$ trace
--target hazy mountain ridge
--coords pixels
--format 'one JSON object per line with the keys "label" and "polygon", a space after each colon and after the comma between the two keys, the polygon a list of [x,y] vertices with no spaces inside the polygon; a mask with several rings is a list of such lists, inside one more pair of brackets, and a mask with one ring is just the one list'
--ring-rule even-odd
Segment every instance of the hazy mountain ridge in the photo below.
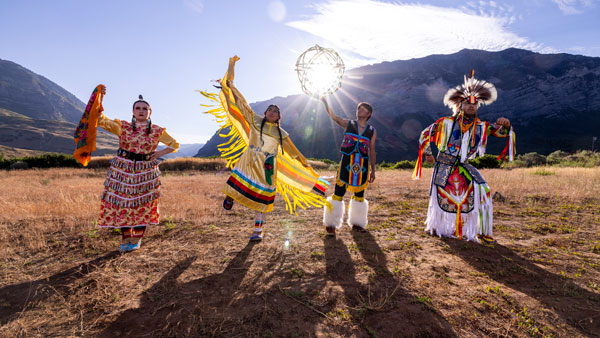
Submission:
{"label": "hazy mountain ridge", "polygon": [[[349,118],[354,118],[357,102],[364,101],[371,103],[375,111],[371,122],[377,128],[377,160],[393,161],[416,158],[417,140],[420,131],[439,117],[452,114],[442,103],[443,96],[450,87],[460,85],[469,69],[474,68],[476,77],[493,83],[498,90],[498,100],[490,106],[480,107],[479,116],[482,120],[494,121],[501,116],[510,118],[517,134],[517,149],[520,153],[534,151],[546,154],[557,149],[572,151],[590,146],[592,136],[599,134],[600,118],[600,58],[566,54],[540,54],[525,50],[511,48],[503,51],[491,52],[476,50],[465,50],[449,55],[432,55],[423,58],[380,63],[350,70],[346,73],[343,88],[346,95],[338,93],[339,102],[331,98],[332,107],[337,114]],[[293,95],[250,104],[259,115],[271,104],[278,104],[282,111],[282,127],[288,131],[297,146],[308,157],[338,159],[343,129],[330,122],[321,104],[303,95]],[[198,156],[217,155],[216,145],[223,141],[215,136],[199,151]],[[504,145],[504,140],[491,139],[488,151],[498,153]],[[245,88],[239,88],[243,94]]]}
{"label": "hazy mountain ridge", "polygon": [[[180,144],[180,148],[176,152],[168,154],[162,157],[169,159],[184,157],[194,157],[197,153],[204,145],[203,143],[196,143],[194,144]],[[165,148],[164,144],[160,144],[157,148],[157,150],[160,150]]]}

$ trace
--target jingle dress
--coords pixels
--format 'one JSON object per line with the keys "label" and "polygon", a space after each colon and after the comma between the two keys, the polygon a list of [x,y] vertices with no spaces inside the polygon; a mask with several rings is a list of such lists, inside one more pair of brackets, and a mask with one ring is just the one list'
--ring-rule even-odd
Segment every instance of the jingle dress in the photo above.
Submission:
{"label": "jingle dress", "polygon": [[98,121],[98,126],[118,136],[120,149],[118,155],[111,160],[110,165],[104,185],[104,191],[101,198],[101,213],[97,226],[109,228],[142,227],[159,224],[159,212],[158,203],[160,195],[160,171],[158,167],[159,160],[150,160],[151,154],[155,152],[159,142],[163,142],[166,146],[178,150],[179,144],[166,132],[165,128],[153,124],[149,134],[146,133],[146,127],[137,127],[134,132],[131,122],[120,120],[111,120],[101,115]]}

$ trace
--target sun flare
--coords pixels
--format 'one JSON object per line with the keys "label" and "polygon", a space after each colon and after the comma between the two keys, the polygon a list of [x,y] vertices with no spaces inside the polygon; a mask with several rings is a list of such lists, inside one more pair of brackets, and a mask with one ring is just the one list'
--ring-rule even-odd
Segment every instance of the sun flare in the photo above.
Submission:
{"label": "sun flare", "polygon": [[310,48],[300,55],[296,64],[296,69],[299,80],[302,86],[302,90],[308,95],[315,97],[325,96],[333,93],[341,87],[345,67],[342,59],[333,49],[325,48],[316,45]]}

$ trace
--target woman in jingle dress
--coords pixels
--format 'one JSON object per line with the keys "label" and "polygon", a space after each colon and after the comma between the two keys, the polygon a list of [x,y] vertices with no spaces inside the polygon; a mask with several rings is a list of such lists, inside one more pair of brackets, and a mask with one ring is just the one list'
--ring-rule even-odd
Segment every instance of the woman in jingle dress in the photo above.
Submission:
{"label": "woman in jingle dress", "polygon": [[[148,102],[140,95],[138,100],[133,103],[133,117],[131,122],[117,119],[111,120],[102,114],[98,119],[98,126],[118,136],[119,140],[119,149],[116,157],[111,160],[111,164],[104,184],[105,188],[101,200],[101,214],[97,226],[105,228],[120,228],[122,236],[120,251],[124,252],[139,249],[147,226],[159,224],[159,212],[158,205],[160,194],[160,181],[159,158],[178,149],[180,145],[166,132],[165,128],[152,124],[150,117],[152,110]],[[167,147],[156,152],[156,149],[159,142],[164,143]]]}

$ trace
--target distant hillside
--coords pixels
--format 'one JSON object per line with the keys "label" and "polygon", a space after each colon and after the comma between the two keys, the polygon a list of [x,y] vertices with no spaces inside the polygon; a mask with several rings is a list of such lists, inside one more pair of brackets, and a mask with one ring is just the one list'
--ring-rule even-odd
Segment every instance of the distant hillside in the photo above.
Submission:
{"label": "distant hillside", "polygon": [[[377,128],[377,160],[393,161],[415,158],[417,153],[417,139],[420,131],[441,116],[450,115],[451,111],[443,106],[442,99],[448,89],[463,82],[463,75],[475,67],[477,78],[495,83],[500,96],[494,104],[480,108],[479,117],[484,120],[492,121],[501,116],[511,118],[517,134],[517,150],[521,153],[533,151],[546,154],[558,149],[569,151],[590,148],[592,136],[600,136],[600,58],[566,54],[540,54],[525,50],[511,48],[500,52],[490,52],[478,50],[465,50],[449,55],[433,55],[417,59],[388,62],[347,70],[342,90],[336,94],[339,101],[331,99],[332,107],[337,114],[349,118],[355,118],[356,104],[361,101],[371,102],[375,111],[371,123]],[[278,104],[282,111],[282,125],[290,134],[296,145],[307,157],[339,159],[339,147],[343,130],[330,122],[320,103],[303,95],[293,95],[250,104],[261,115],[269,104]],[[216,145],[223,141],[215,136],[197,153],[202,156],[217,155]],[[504,140],[491,139],[488,152],[498,153],[504,145]],[[237,67],[252,67],[240,62]]]}
{"label": "distant hillside", "polygon": [[4,158],[14,158],[18,157],[37,156],[47,153],[47,152],[35,150],[24,149],[0,145],[0,157],[4,156]]}
{"label": "distant hillside", "polygon": [[[34,150],[46,152],[54,152],[72,154],[75,148],[75,144],[73,138],[73,134],[76,128],[75,124],[70,122],[35,119],[4,109],[0,109],[0,145],[13,148],[20,148],[26,150]],[[104,131],[99,128],[97,140],[97,150],[93,155],[114,154],[118,148],[118,141],[117,137]]]}
{"label": "distant hillside", "polygon": [[[71,154],[75,147],[73,139],[73,134],[84,109],[84,104],[72,94],[55,83],[13,62],[0,59],[0,152],[4,152],[7,157],[34,155],[45,152],[53,152]],[[115,153],[118,148],[118,140],[115,136],[99,129],[97,144],[98,149],[93,155],[101,155],[109,153]]]}
{"label": "distant hillside", "polygon": [[35,73],[13,62],[0,59],[0,108],[12,111],[35,119],[56,120],[66,121],[77,123],[81,115],[85,105],[75,96],[55,83],[42,76]]}
{"label": "distant hillside", "polygon": [[[212,156],[219,155],[219,153],[217,149],[217,146],[225,141],[225,139],[219,136],[219,133],[215,133],[204,145],[204,146],[199,149],[195,156],[196,157],[207,157]],[[229,129],[228,128],[223,130],[223,133],[227,133]]]}

